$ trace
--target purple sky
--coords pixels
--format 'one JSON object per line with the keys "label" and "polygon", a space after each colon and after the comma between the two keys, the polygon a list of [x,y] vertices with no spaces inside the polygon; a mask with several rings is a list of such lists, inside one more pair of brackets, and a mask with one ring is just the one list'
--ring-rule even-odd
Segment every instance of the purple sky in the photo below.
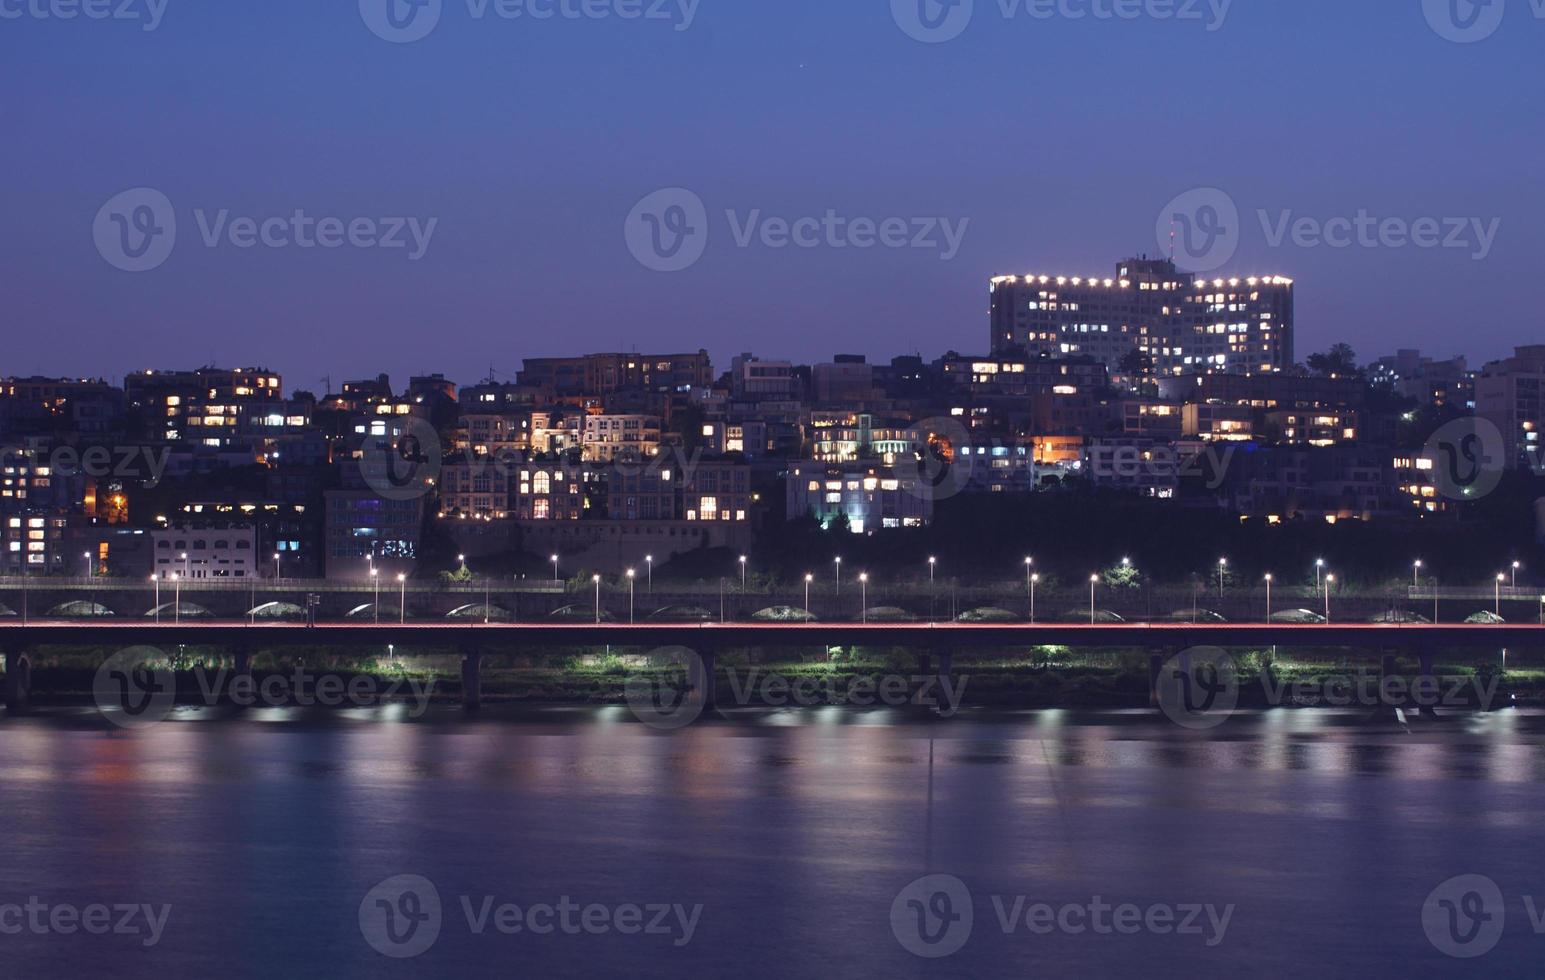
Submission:
{"label": "purple sky", "polygon": [[[1345,339],[1368,358],[1405,345],[1488,360],[1540,337],[1544,130],[1534,103],[1545,79],[1545,25],[1530,0],[1514,0],[1489,38],[1461,45],[1430,24],[1448,1],[1235,0],[1220,23],[1206,1],[1191,20],[1031,17],[1015,0],[978,0],[957,38],[936,44],[913,40],[919,0],[699,0],[687,24],[680,0],[661,5],[672,19],[503,18],[480,0],[447,0],[429,36],[398,45],[373,34],[355,1],[166,2],[158,23],[35,17],[52,0],[4,0],[23,17],[0,21],[8,233],[0,237],[1,373],[121,375],[134,368],[263,363],[285,374],[288,387],[316,387],[321,379],[440,371],[469,384],[493,367],[512,378],[524,355],[707,347],[721,366],[742,349],[814,362],[835,353],[980,352],[987,346],[987,279],[998,272],[1108,274],[1125,254],[1159,251],[1155,227],[1166,202],[1195,187],[1222,188],[1241,213],[1230,272],[1287,274],[1298,281],[1298,356]],[[970,220],[951,260],[942,248],[833,247],[821,233],[810,248],[736,243],[736,226],[753,219],[820,217],[830,210],[845,219],[900,220]],[[299,208],[312,217],[437,220],[426,249],[235,247],[228,221],[291,215]],[[99,210],[120,192],[145,186],[164,193],[178,222],[175,247],[156,269],[128,273],[108,263],[93,231]],[[691,190],[706,206],[706,246],[685,271],[654,272],[630,252],[624,221],[646,195],[674,186]],[[1273,225],[1291,217],[1463,220],[1465,248],[1422,248],[1401,241],[1341,249],[1270,241],[1258,211]],[[218,247],[206,247],[203,228],[229,212]],[[1061,0],[1072,12],[1109,8],[1114,0]],[[629,0],[589,0],[614,16]]]}

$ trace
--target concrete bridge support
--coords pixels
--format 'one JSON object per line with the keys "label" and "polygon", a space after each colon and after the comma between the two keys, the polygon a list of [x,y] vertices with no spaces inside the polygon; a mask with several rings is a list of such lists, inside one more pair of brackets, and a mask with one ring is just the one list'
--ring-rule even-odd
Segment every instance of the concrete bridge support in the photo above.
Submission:
{"label": "concrete bridge support", "polygon": [[5,703],[9,711],[18,713],[26,711],[30,705],[31,695],[31,673],[32,667],[30,655],[23,651],[9,651],[4,654],[6,668]]}
{"label": "concrete bridge support", "polygon": [[480,709],[482,701],[481,678],[480,671],[483,653],[478,651],[464,653],[461,664],[462,696],[463,709],[470,711]]}
{"label": "concrete bridge support", "polygon": [[698,699],[701,707],[699,717],[717,709],[716,663],[716,650],[699,650],[697,656],[689,662],[689,673],[688,680],[693,696]]}

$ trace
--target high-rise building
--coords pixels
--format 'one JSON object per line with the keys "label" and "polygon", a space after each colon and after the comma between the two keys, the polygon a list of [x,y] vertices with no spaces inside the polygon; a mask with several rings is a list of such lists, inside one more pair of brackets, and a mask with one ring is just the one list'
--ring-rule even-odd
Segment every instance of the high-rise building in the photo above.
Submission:
{"label": "high-rise building", "polygon": [[1218,373],[1259,374],[1285,371],[1293,366],[1294,281],[1278,276],[1206,279],[1179,270],[1170,259],[1135,258],[1120,263],[1114,278],[1033,275],[996,277],[991,284],[991,350],[996,353],[1022,349],[1027,355],[1089,355],[1115,369],[1135,349],[1151,359],[1151,372],[1157,376]]}
{"label": "high-rise building", "polygon": [[124,392],[130,409],[139,412],[148,438],[172,441],[197,442],[212,446],[226,446],[236,440],[243,417],[251,415],[265,416],[271,406],[282,400],[281,377],[265,369],[223,369],[208,367],[190,371],[147,371],[130,375],[125,379]]}
{"label": "high-rise building", "polygon": [[1545,345],[1516,347],[1514,357],[1486,364],[1475,384],[1476,413],[1491,422],[1502,432],[1507,465],[1511,467],[1538,466],[1544,453],[1542,431],[1545,427]]}

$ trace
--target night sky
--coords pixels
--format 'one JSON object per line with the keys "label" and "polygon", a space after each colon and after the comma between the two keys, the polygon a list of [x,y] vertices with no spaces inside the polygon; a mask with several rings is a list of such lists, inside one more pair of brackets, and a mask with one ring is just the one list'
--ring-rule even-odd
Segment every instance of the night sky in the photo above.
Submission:
{"label": "night sky", "polygon": [[[679,0],[662,5],[668,20],[476,18],[467,0],[447,0],[432,33],[413,43],[389,43],[370,30],[356,0],[169,0],[155,31],[137,0],[138,21],[37,18],[26,8],[48,0],[0,0],[0,56],[7,233],[0,236],[0,374],[121,375],[140,368],[263,364],[283,373],[289,389],[360,376],[441,371],[467,384],[495,370],[512,379],[522,356],[624,349],[710,350],[720,367],[741,350],[814,362],[838,353],[983,352],[987,344],[987,279],[997,273],[1110,274],[1123,255],[1159,251],[1155,225],[1168,200],[1199,186],[1224,189],[1241,211],[1239,251],[1223,272],[1289,275],[1298,281],[1298,357],[1345,339],[1367,358],[1407,345],[1484,362],[1541,336],[1545,130],[1537,103],[1545,81],[1545,24],[1528,0],[1512,0],[1495,34],[1474,44],[1451,43],[1430,26],[1421,0],[1235,0],[1219,30],[1205,2],[1194,21],[1004,18],[1005,0],[981,0],[956,39],[922,44],[897,26],[915,0],[702,0],[686,30]],[[425,252],[395,248],[205,247],[199,219],[290,216],[299,208],[312,217],[438,219]],[[1501,219],[1488,256],[1467,248],[1271,246],[1256,212],[1316,217]],[[761,216],[905,219],[970,219],[956,256],[944,262],[941,248],[738,247],[734,224]],[[176,246],[160,267],[134,274],[108,264],[93,237],[94,219],[115,194],[144,186],[164,193],[177,218]],[[709,235],[701,258],[682,272],[653,272],[630,252],[624,220],[647,194],[687,187],[705,202]]]}

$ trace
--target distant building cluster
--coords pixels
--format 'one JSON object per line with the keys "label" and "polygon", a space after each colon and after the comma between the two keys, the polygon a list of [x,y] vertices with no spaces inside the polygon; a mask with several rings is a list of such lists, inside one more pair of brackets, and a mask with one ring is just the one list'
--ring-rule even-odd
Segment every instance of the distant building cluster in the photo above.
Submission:
{"label": "distant building cluster", "polygon": [[1041,274],[995,278],[990,284],[991,343],[983,354],[901,355],[881,364],[850,354],[812,365],[745,353],[716,369],[707,351],[528,358],[516,376],[461,386],[438,374],[412,378],[401,389],[385,376],[347,382],[322,394],[286,390],[279,374],[265,369],[144,370],[116,383],[98,379],[0,379],[0,572],[46,575],[134,575],[212,579],[394,576],[424,571],[428,554],[563,556],[568,567],[611,570],[706,548],[746,549],[756,533],[800,518],[861,535],[928,527],[943,502],[960,496],[1113,489],[1190,506],[1221,507],[1264,522],[1398,519],[1442,515],[1450,506],[1435,487],[1435,460],[1402,444],[1402,427],[1419,417],[1479,414],[1503,433],[1507,466],[1533,462],[1545,413],[1545,346],[1526,347],[1477,371],[1407,349],[1360,366],[1315,355],[1306,369],[1295,360],[1293,281],[1278,276],[1201,279],[1162,260],[1133,258],[1100,279]]}

